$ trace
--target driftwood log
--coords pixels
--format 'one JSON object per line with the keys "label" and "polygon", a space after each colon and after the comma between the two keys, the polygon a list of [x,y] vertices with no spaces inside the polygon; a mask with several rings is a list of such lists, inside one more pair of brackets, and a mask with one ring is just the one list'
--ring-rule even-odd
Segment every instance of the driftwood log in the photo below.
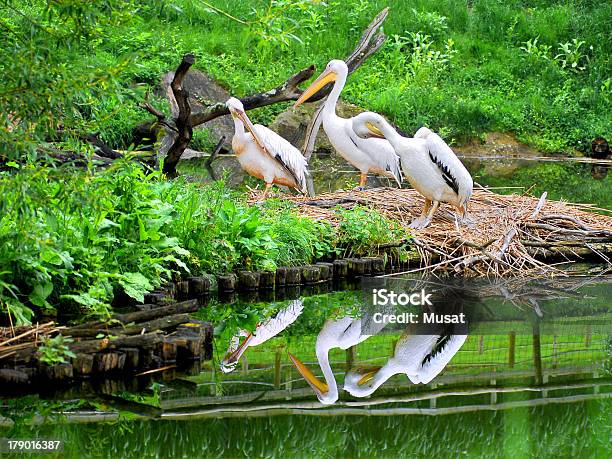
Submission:
{"label": "driftwood log", "polygon": [[[171,86],[171,96],[169,100],[172,112],[172,120],[168,118],[146,101],[140,106],[155,116],[157,120],[157,124],[162,126],[165,131],[165,136],[161,143],[160,156],[165,156],[163,170],[170,178],[177,175],[176,167],[181,156],[191,141],[194,127],[205,123],[221,116],[230,114],[224,102],[220,102],[209,105],[197,113],[192,113],[188,98],[189,94],[182,86],[183,80],[189,69],[195,62],[194,54],[187,54],[183,58],[176,71]],[[298,86],[312,77],[315,72],[315,66],[311,65],[293,75],[282,84],[270,90],[254,94],[241,99],[245,110],[249,110],[282,102],[297,100],[303,92]],[[384,8],[374,19],[365,30],[356,48],[348,57],[346,61],[350,74],[382,46],[386,38],[385,34],[377,31],[388,14],[388,8]],[[331,83],[315,95],[307,102],[316,102],[326,97],[331,89]]]}

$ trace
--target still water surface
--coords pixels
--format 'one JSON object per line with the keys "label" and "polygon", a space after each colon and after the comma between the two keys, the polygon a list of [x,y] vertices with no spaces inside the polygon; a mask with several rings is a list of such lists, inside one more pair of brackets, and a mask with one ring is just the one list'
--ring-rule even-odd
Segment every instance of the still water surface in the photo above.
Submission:
{"label": "still water surface", "polygon": [[213,319],[217,324],[214,360],[189,369],[173,370],[152,378],[83,382],[69,389],[28,396],[2,398],[0,437],[63,439],[65,450],[56,457],[395,457],[399,456],[480,457],[610,457],[612,373],[611,278],[601,275],[551,281],[470,282],[451,286],[441,279],[404,279],[401,287],[410,290],[427,289],[433,296],[434,311],[450,313],[464,312],[469,319],[466,327],[451,324],[428,326],[393,324],[367,326],[371,286],[307,296],[302,291],[280,292],[268,301],[253,303],[234,298],[229,302],[212,301],[198,313],[203,319]]}

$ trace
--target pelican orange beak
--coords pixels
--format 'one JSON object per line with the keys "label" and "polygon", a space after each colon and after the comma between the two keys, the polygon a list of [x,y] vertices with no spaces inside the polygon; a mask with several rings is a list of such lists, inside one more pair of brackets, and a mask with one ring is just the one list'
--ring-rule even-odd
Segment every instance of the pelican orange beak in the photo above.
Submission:
{"label": "pelican orange beak", "polygon": [[372,370],[371,370],[364,373],[358,382],[357,381],[358,386],[362,386],[372,380],[376,374],[380,369],[381,368],[377,368]]}
{"label": "pelican orange beak", "polygon": [[336,81],[337,76],[336,72],[332,70],[326,69],[302,94],[298,99],[294,105],[294,109],[298,107],[305,102],[315,94],[322,88],[328,84]]}
{"label": "pelican orange beak", "polygon": [[307,366],[306,366],[298,359],[295,356],[288,352],[288,354],[293,363],[301,375],[311,387],[318,397],[325,395],[329,390],[328,385],[317,378]]}
{"label": "pelican orange beak", "polygon": [[234,109],[230,110],[232,117],[237,118],[242,121],[244,125],[248,132],[250,132],[258,146],[265,151],[265,146],[261,140],[256,133],[254,126],[248,117],[245,111]]}
{"label": "pelican orange beak", "polygon": [[234,351],[228,354],[224,357],[223,362],[226,365],[231,365],[235,363],[239,360],[241,356],[246,350],[251,339],[252,339],[253,335],[254,334],[250,333],[245,339],[241,345]]}
{"label": "pelican orange beak", "polygon": [[366,122],[366,126],[372,135],[374,137],[378,138],[382,138],[384,139],[385,137],[381,130],[372,123],[368,122]]}

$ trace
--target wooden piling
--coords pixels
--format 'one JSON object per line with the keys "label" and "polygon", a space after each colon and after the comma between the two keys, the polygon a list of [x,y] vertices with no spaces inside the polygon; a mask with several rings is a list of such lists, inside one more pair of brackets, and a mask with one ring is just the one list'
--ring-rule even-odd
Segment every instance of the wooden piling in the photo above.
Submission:
{"label": "wooden piling", "polygon": [[276,273],[275,280],[276,286],[284,286],[286,282],[286,278],[287,268],[285,267],[278,267]]}
{"label": "wooden piling", "polygon": [[300,285],[302,280],[301,277],[302,270],[298,267],[289,267],[287,268],[286,269],[286,280],[285,285],[293,286],[298,285]]}
{"label": "wooden piling", "polygon": [[334,272],[333,271],[333,263],[320,262],[315,264],[320,268],[320,277],[321,281],[329,281],[333,279]]}
{"label": "wooden piling", "polygon": [[317,284],[320,280],[320,267],[313,265],[303,266],[301,272],[302,282],[307,285]]}
{"label": "wooden piling", "polygon": [[385,271],[385,261],[383,257],[372,257],[371,259],[370,257],[371,270],[371,274],[375,276],[384,275]]}
{"label": "wooden piling", "polygon": [[226,275],[220,276],[217,277],[218,290],[221,292],[231,292],[236,290],[237,278],[236,274],[231,273]]}
{"label": "wooden piling", "polygon": [[272,290],[275,288],[276,272],[272,271],[262,271],[260,274],[259,288],[265,290]]}
{"label": "wooden piling", "polygon": [[197,297],[209,294],[211,286],[210,278],[206,277],[188,277],[189,287],[189,294],[192,296],[197,296]]}
{"label": "wooden piling", "polygon": [[334,279],[343,279],[347,277],[348,275],[348,266],[349,264],[347,260],[335,260],[333,263],[333,275]]}
{"label": "wooden piling", "polygon": [[244,271],[238,271],[238,284],[239,290],[246,291],[251,291],[259,289],[260,277],[260,272]]}
{"label": "wooden piling", "polygon": [[181,281],[176,284],[176,288],[177,296],[180,300],[184,300],[189,298],[189,287],[190,285],[188,281]]}

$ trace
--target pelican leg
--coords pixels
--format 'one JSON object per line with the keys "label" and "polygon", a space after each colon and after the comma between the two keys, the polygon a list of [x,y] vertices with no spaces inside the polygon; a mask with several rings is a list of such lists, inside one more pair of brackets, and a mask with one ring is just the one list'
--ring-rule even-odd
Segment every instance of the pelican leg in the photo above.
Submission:
{"label": "pelican leg", "polygon": [[428,199],[425,199],[424,205],[420,216],[412,221],[409,226],[409,228],[417,229],[421,228],[421,226],[425,221],[432,204],[432,201]]}
{"label": "pelican leg", "polygon": [[475,222],[469,215],[467,210],[467,206],[458,206],[457,209],[460,215],[461,215],[461,219],[459,221],[460,224],[463,224],[469,227],[474,227],[475,223]]}
{"label": "pelican leg", "polygon": [[433,218],[433,216],[439,207],[440,203],[439,201],[433,201],[433,204],[429,210],[424,220],[420,221],[418,226],[413,227],[416,229],[423,229],[427,227],[431,222]]}
{"label": "pelican leg", "polygon": [[357,191],[361,191],[365,190],[365,186],[367,181],[367,173],[361,172],[360,177],[360,182],[359,186],[355,188]]}
{"label": "pelican leg", "polygon": [[267,199],[271,186],[272,188],[272,183],[266,183],[266,184],[263,196],[262,197],[260,200],[262,201]]}

